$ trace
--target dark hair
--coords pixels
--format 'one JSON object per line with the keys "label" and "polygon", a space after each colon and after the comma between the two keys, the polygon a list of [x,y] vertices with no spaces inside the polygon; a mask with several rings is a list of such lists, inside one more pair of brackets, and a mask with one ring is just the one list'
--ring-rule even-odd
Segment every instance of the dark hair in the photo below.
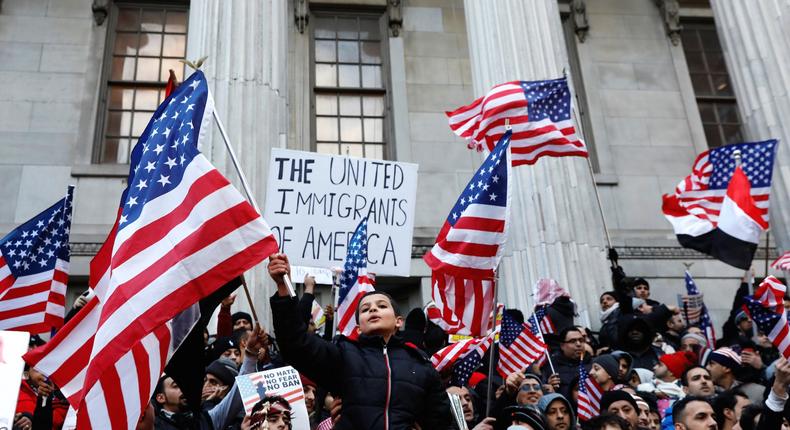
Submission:
{"label": "dark hair", "polygon": [[650,286],[647,280],[643,278],[639,277],[636,278],[635,277],[631,283],[631,287],[634,288],[638,285],[645,285],[648,289],[649,291],[650,287]]}
{"label": "dark hair", "polygon": [[163,374],[159,379],[156,385],[153,393],[153,397],[157,396],[156,395],[164,393],[164,382],[167,378],[171,378],[166,374]]}
{"label": "dark hair", "polygon": [[756,425],[755,421],[758,415],[762,413],[764,409],[762,405],[752,404],[745,407],[744,408],[741,413],[741,417],[739,421],[739,424],[742,430],[755,430],[757,426]]}
{"label": "dark hair", "polygon": [[607,295],[613,297],[616,301],[617,299],[617,293],[614,291],[604,291],[599,297],[599,301],[605,296]]}
{"label": "dark hair", "polygon": [[[292,408],[288,401],[284,397],[276,395],[270,395],[272,396],[267,396],[256,403],[251,410],[250,415],[253,415],[258,412],[261,411],[266,403],[278,403],[284,406],[285,411],[282,412],[292,418]],[[292,429],[292,424],[288,426]]]}
{"label": "dark hair", "polygon": [[687,387],[688,387],[688,379],[687,381],[688,373],[692,370],[700,368],[704,370],[710,374],[706,367],[703,366],[698,364],[696,364],[688,368],[681,374],[680,381],[682,386]]}
{"label": "dark hair", "polygon": [[730,409],[734,411],[737,401],[737,397],[749,398],[742,392],[737,390],[728,390],[717,395],[711,402],[715,415],[716,422],[721,429],[723,426],[726,418],[724,415],[724,409]]}
{"label": "dark hair", "polygon": [[393,309],[395,316],[401,316],[398,306],[396,302],[391,295],[385,292],[381,291],[369,291],[362,295],[357,303],[357,307],[355,312],[355,316],[357,324],[359,323],[359,312],[362,301],[367,297],[373,295],[382,295],[387,297]]}
{"label": "dark hair", "polygon": [[566,328],[561,331],[559,337],[561,342],[565,342],[566,340],[567,335],[569,332],[574,331],[579,333],[583,335],[585,334],[581,329],[575,326],[571,326]]}
{"label": "dark hair", "polygon": [[635,430],[637,429],[632,429],[629,422],[618,415],[610,412],[606,412],[581,424],[584,430],[599,430],[609,426],[613,426],[618,427],[622,430]]}
{"label": "dark hair", "polygon": [[511,308],[507,308],[509,309],[504,309],[503,312],[507,314],[516,320],[519,324],[524,324],[525,320],[523,313],[519,309]]}
{"label": "dark hair", "polygon": [[674,423],[680,423],[684,414],[685,414],[685,410],[689,403],[697,401],[700,402],[709,403],[707,399],[697,396],[687,396],[674,403],[673,407],[672,416]]}

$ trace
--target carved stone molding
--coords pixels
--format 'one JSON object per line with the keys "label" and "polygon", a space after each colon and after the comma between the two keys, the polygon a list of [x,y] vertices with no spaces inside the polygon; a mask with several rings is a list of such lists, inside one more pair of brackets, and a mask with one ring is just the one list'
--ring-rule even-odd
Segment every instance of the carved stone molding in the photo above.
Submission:
{"label": "carved stone molding", "polygon": [[294,14],[295,24],[300,34],[303,34],[308,25],[309,21],[309,4],[308,0],[294,0]]}
{"label": "carved stone molding", "polygon": [[677,0],[654,0],[660,11],[667,35],[675,46],[679,45],[680,41],[680,34],[683,28],[680,22],[680,7]]}
{"label": "carved stone molding", "polygon": [[388,14],[390,34],[393,37],[399,37],[402,27],[403,21],[402,0],[388,0]]}
{"label": "carved stone molding", "polygon": [[571,18],[573,21],[574,30],[581,44],[585,41],[589,28],[589,24],[586,7],[586,0],[571,0],[570,7]]}
{"label": "carved stone molding", "polygon": [[105,21],[109,13],[109,0],[93,0],[91,8],[94,20],[97,26],[101,26]]}

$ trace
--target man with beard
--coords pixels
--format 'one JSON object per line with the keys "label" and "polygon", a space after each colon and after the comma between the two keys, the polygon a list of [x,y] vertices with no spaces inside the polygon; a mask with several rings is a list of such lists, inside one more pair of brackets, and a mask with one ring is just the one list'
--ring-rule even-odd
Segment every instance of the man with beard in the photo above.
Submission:
{"label": "man with beard", "polygon": [[547,430],[569,430],[574,429],[576,425],[572,405],[566,398],[559,394],[551,393],[543,396],[537,404],[539,410],[543,413],[546,418],[547,426]]}
{"label": "man with beard", "polygon": [[688,368],[682,375],[680,380],[686,395],[708,398],[715,394],[715,390],[710,373],[707,369],[699,365],[695,365],[695,366]]}
{"label": "man with beard", "polygon": [[601,396],[600,407],[601,412],[608,412],[613,413],[628,421],[632,429],[639,429],[638,407],[637,402],[631,394],[623,390],[607,391]]}

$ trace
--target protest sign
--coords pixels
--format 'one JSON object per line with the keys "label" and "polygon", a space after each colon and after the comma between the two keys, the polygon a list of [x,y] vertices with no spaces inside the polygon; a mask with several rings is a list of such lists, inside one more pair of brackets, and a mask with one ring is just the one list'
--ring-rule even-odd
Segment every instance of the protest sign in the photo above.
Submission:
{"label": "protest sign", "polygon": [[315,277],[316,284],[323,285],[332,285],[333,281],[332,276],[333,278],[332,270],[327,268],[321,268],[292,265],[290,275],[293,282],[302,283],[307,274],[311,275]]}
{"label": "protest sign", "polygon": [[379,274],[409,276],[417,181],[417,164],[339,156],[274,148],[271,155],[264,217],[269,224],[280,246],[280,250],[289,256],[291,264],[329,268],[342,266],[346,253],[346,247],[361,219],[368,216],[368,271]]}
{"label": "protest sign", "polygon": [[305,403],[305,398],[299,374],[293,367],[287,366],[281,368],[237,376],[236,381],[242,399],[246,414],[250,415],[254,406],[262,399],[266,402],[278,398],[284,398],[290,406],[292,429],[297,430],[310,430],[309,419]]}
{"label": "protest sign", "polygon": [[27,352],[29,339],[29,333],[25,332],[7,331],[0,331],[0,381],[3,381],[7,389],[0,390],[0,429],[11,429],[13,425],[13,421],[17,404],[17,399],[19,392],[19,384],[21,383],[24,366],[22,355]]}

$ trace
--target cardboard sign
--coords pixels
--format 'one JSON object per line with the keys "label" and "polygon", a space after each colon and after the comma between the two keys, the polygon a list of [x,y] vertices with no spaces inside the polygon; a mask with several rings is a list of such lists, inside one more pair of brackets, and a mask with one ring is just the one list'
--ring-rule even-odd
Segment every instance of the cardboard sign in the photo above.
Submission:
{"label": "cardboard sign", "polygon": [[290,274],[292,282],[301,283],[304,281],[306,275],[311,275],[315,277],[316,284],[323,285],[332,285],[333,281],[333,274],[331,269],[291,265],[291,272]]}
{"label": "cardboard sign", "polygon": [[236,381],[244,406],[246,415],[250,415],[254,406],[262,400],[266,402],[272,399],[283,398],[289,403],[292,429],[297,430],[310,430],[310,424],[305,402],[303,389],[298,372],[293,367],[287,366],[281,368],[237,376]]}
{"label": "cardboard sign", "polygon": [[12,428],[24,366],[22,355],[27,352],[30,333],[25,332],[7,331],[0,331],[0,381],[3,381],[4,389],[0,390],[0,429],[10,429]]}
{"label": "cardboard sign", "polygon": [[[409,276],[418,168],[416,164],[341,156],[335,156],[274,148],[271,154],[264,217],[269,224],[280,246],[280,250],[289,256],[291,264],[328,268],[343,266],[347,245],[361,219],[368,216],[368,271],[379,274]],[[298,283],[302,279],[291,277]]]}

